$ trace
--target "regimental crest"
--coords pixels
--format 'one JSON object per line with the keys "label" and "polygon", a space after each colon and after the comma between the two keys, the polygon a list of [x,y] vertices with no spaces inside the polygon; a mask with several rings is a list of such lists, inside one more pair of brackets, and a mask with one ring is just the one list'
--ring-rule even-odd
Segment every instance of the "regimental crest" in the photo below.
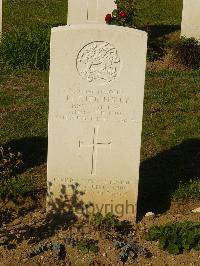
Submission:
{"label": "regimental crest", "polygon": [[112,81],[116,78],[119,72],[120,68],[120,58],[116,49],[113,45],[107,42],[101,41],[96,41],[86,45],[82,48],[78,54],[76,62],[77,70],[81,77],[91,83],[94,83],[99,85],[103,85]]}

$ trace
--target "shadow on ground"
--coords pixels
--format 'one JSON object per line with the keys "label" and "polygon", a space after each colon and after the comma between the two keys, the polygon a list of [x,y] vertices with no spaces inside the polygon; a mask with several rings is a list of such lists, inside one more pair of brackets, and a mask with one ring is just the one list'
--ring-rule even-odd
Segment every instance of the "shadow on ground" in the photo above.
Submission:
{"label": "shadow on ground", "polygon": [[[26,240],[30,244],[36,244],[44,240],[46,240],[50,237],[54,236],[59,229],[67,229],[71,225],[75,223],[80,218],[88,219],[87,210],[91,205],[90,203],[86,204],[83,202],[81,198],[84,192],[80,191],[78,182],[74,184],[70,185],[71,189],[69,193],[65,185],[61,185],[60,193],[57,198],[54,197],[53,192],[48,193],[49,199],[47,204],[48,210],[47,214],[44,212],[42,216],[31,220],[31,224],[24,222],[28,219],[24,219],[28,212],[22,212],[17,215],[19,216],[14,218],[20,220],[13,226],[11,223],[12,230],[6,227],[0,227],[0,245],[6,246],[11,249],[16,248],[16,246]],[[10,216],[14,215],[10,213],[6,216],[9,222],[13,220]],[[0,214],[0,218],[2,218],[1,213]],[[3,223],[6,223],[5,219]],[[51,187],[51,184],[48,185]],[[30,215],[29,220],[30,222]]]}
{"label": "shadow on ground", "polygon": [[29,138],[25,138],[14,140],[11,141],[5,144],[6,147],[10,147],[12,151],[16,152],[20,152],[22,155],[23,165],[24,163],[23,171],[25,171],[30,168],[41,165],[47,161],[47,138],[43,137],[33,137]]}
{"label": "shadow on ground", "polygon": [[195,179],[200,177],[200,139],[190,139],[166,151],[162,152],[158,154],[154,157],[147,160],[141,163],[140,170],[139,194],[138,199],[138,219],[144,216],[145,213],[151,211],[157,213],[162,213],[170,208],[171,197],[172,193],[176,190],[180,181],[185,182],[189,181],[191,179]]}
{"label": "shadow on ground", "polygon": [[[180,181],[185,182],[200,177],[200,139],[190,139],[166,151],[161,152],[154,157],[142,162],[140,168],[140,176],[138,202],[138,219],[142,218],[146,212],[151,211],[157,213],[162,213],[170,208],[171,198],[172,193],[177,189]],[[76,221],[77,217],[73,211],[74,206],[80,209],[83,215],[86,206],[82,200],[80,199],[84,192],[79,191],[79,185],[75,183],[72,187],[73,192],[70,197],[67,195],[66,184],[63,184],[60,191],[60,196],[55,200],[49,203],[52,210],[57,212],[57,220],[53,219],[52,215],[47,216],[44,220],[33,226],[25,226],[17,238],[17,233],[14,234],[5,229],[1,229],[0,233],[6,237],[8,243],[16,238],[18,242],[24,239],[28,239],[31,235],[35,242],[39,241],[52,235],[64,224],[70,225]],[[7,143],[12,148],[23,153],[26,169],[40,164],[46,162],[47,148],[47,138],[36,138],[27,138]],[[69,212],[63,212],[64,206],[66,206]],[[10,219],[11,214],[8,214],[6,219]],[[23,216],[28,213],[25,212],[20,215]]]}
{"label": "shadow on ground", "polygon": [[148,32],[149,35],[153,38],[162,37],[169,34],[180,30],[181,29],[180,25],[147,25],[147,26],[140,28],[143,30],[147,32]]}

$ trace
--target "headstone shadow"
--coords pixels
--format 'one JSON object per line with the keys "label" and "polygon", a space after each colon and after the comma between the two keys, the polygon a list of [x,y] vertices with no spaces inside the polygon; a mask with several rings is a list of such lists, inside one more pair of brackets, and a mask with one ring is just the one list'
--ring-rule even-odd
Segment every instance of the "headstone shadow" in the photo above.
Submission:
{"label": "headstone shadow", "polygon": [[138,219],[141,219],[145,213],[151,211],[157,213],[162,213],[166,211],[170,208],[171,198],[172,193],[178,188],[180,181],[187,182],[192,179],[196,179],[200,177],[200,139],[188,139],[180,144],[168,150],[164,151],[160,153],[154,157],[147,160],[141,163],[140,170],[139,194],[138,199]]}
{"label": "headstone shadow", "polygon": [[46,162],[47,160],[47,138],[45,137],[27,137],[25,138],[17,139],[11,140],[11,141],[4,144],[6,147],[10,147],[13,152],[19,152],[22,154],[23,166],[23,171],[25,171],[36,166],[38,166]]}
{"label": "headstone shadow", "polygon": [[23,216],[26,216],[27,213],[21,215],[20,226],[14,227],[12,231],[6,227],[0,227],[0,245],[10,247],[14,240],[15,244],[14,249],[16,246],[26,240],[30,244],[37,244],[43,241],[48,241],[50,237],[54,236],[59,229],[65,229],[69,228],[72,224],[76,223],[79,217],[84,219],[88,218],[87,209],[91,206],[90,202],[89,204],[84,203],[81,197],[85,193],[79,190],[79,184],[75,183],[71,188],[72,194],[69,195],[66,188],[66,185],[63,184],[61,187],[59,196],[53,200],[47,203],[48,205],[49,211],[41,217],[37,219],[37,222],[33,221],[34,222],[28,224],[23,220]]}
{"label": "headstone shadow", "polygon": [[142,27],[142,30],[147,31],[149,35],[151,38],[155,38],[162,37],[166,35],[180,30],[181,29],[180,25],[148,25],[144,27]]}

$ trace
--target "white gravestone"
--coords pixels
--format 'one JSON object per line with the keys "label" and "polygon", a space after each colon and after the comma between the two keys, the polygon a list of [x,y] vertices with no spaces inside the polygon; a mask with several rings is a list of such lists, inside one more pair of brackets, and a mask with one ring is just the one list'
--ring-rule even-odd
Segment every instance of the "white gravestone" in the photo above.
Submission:
{"label": "white gravestone", "polygon": [[105,18],[106,14],[111,13],[115,8],[116,10],[116,5],[113,0],[68,0],[68,16],[67,23],[68,25],[73,24],[97,23],[104,24],[106,23]]}
{"label": "white gravestone", "polygon": [[196,39],[200,40],[200,0],[183,0],[182,22],[181,27],[181,36],[187,37],[188,38],[192,37]]}
{"label": "white gravestone", "polygon": [[129,28],[96,24],[96,25],[87,24],[53,28],[51,38],[50,81],[48,155],[48,182],[49,186],[48,209],[54,199],[61,199],[62,186],[66,187],[69,194],[71,185],[78,183],[80,190],[84,192],[83,199],[85,203],[92,202],[93,206],[87,211],[91,213],[100,211],[104,214],[110,212],[126,219],[135,220],[138,190],[142,122],[147,40],[147,33]]}

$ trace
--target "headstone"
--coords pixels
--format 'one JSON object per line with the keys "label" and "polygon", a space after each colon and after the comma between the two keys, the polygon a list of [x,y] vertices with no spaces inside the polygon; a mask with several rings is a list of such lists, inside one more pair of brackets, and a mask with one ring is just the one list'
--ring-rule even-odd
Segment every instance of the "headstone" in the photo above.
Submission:
{"label": "headstone", "polygon": [[105,18],[106,14],[111,13],[116,7],[114,0],[68,0],[68,16],[67,23],[68,25],[73,24],[97,23],[103,24],[105,24]]}
{"label": "headstone", "polygon": [[139,171],[144,89],[146,59],[147,39],[146,33],[135,29],[97,24],[87,24],[60,27],[52,29],[51,44],[49,114],[48,157],[48,209],[55,208],[54,201],[58,206],[66,195],[62,195],[66,189],[67,195],[71,195],[71,185],[79,184],[80,191],[84,192],[83,199],[85,203],[90,202],[94,205],[87,210],[89,214],[97,212],[107,213],[111,212],[126,219],[135,220],[138,190]]}
{"label": "headstone", "polygon": [[200,0],[183,0],[182,22],[181,27],[181,36],[187,37],[188,38],[193,37],[196,39],[200,39]]}

